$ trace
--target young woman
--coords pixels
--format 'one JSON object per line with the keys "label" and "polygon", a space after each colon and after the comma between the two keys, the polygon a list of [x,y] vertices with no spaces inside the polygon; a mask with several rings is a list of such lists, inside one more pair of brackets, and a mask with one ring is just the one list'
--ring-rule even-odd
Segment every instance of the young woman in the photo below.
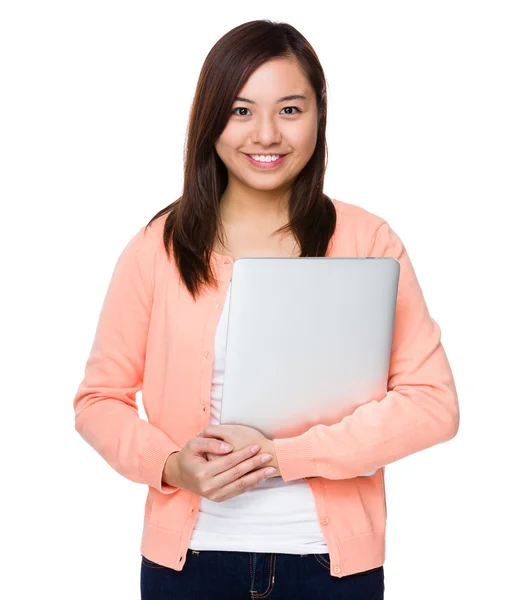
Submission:
{"label": "young woman", "polygon": [[[107,292],[84,377],[74,399],[77,431],[115,470],[131,480],[148,485],[141,548],[141,599],[310,598],[353,600],[383,599],[386,519],[384,465],[454,437],[459,423],[458,396],[437,323],[431,318],[406,249],[386,220],[356,205],[330,199],[323,191],[326,157],[326,82],[318,57],[303,36],[288,24],[254,21],[235,28],[218,41],[208,55],[200,75],[190,118],[183,195],[157,214],[131,238],[119,257]],[[248,256],[393,256],[401,266],[387,395],[376,401],[366,402],[336,424],[314,426],[300,436],[270,440],[251,427],[219,424],[229,295],[233,261]],[[141,389],[148,422],[138,417],[135,393]],[[373,476],[360,476],[375,469]]]}

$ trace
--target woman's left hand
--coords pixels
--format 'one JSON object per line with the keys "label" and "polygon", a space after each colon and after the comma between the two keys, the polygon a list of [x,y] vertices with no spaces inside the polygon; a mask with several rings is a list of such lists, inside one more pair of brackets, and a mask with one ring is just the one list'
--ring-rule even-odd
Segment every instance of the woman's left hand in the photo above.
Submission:
{"label": "woman's left hand", "polygon": [[[228,443],[233,447],[232,451],[236,451],[246,447],[245,446],[258,444],[261,448],[259,453],[268,452],[273,455],[272,460],[265,464],[264,467],[272,466],[277,469],[275,473],[269,477],[280,476],[280,473],[275,453],[273,441],[267,438],[257,429],[246,426],[234,424],[229,424],[215,425],[209,424],[198,434],[202,437],[212,437],[223,440]],[[220,455],[211,453],[207,453],[208,460],[214,460],[226,455],[224,453]]]}

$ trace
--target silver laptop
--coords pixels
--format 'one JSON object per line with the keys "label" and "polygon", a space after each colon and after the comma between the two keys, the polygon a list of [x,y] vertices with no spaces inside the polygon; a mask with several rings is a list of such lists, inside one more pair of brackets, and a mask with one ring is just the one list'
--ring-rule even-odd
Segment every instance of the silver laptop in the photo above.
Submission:
{"label": "silver laptop", "polygon": [[224,379],[220,422],[245,425],[258,429],[269,439],[297,436],[316,424],[330,425],[353,413],[360,404],[383,398],[386,394],[400,266],[397,260],[391,257],[246,257],[234,260],[229,305]]}

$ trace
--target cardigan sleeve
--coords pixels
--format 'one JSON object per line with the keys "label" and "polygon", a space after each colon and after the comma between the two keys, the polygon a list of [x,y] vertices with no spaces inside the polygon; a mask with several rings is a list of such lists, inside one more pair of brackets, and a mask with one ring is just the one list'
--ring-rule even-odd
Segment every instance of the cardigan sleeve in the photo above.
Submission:
{"label": "cardigan sleeve", "polygon": [[380,399],[362,404],[339,422],[332,425],[317,424],[298,436],[274,440],[275,452],[283,481],[290,481],[300,478],[317,476],[332,479],[343,479],[356,477],[454,437],[459,429],[459,409],[457,392],[451,368],[441,341],[441,329],[430,315],[423,294],[404,244],[385,220],[376,228],[368,256],[392,256],[400,263],[400,273],[395,313],[393,338],[386,395]]}
{"label": "cardigan sleeve", "polygon": [[73,401],[76,431],[119,473],[132,481],[146,484],[165,494],[172,494],[179,488],[162,483],[163,469],[167,458],[171,453],[181,449],[160,429],[139,417],[135,393],[142,388],[147,339],[154,287],[152,281],[154,253],[147,251],[147,239],[151,232],[142,227],[129,241],[117,259],[101,310],[91,350],[85,366],[84,377],[79,385]]}

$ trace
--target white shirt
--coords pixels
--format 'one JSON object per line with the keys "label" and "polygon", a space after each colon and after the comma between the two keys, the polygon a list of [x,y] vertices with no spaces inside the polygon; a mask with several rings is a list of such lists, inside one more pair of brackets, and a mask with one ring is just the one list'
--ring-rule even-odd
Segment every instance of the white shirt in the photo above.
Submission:
{"label": "white shirt", "polygon": [[[281,477],[274,477],[264,481],[257,486],[231,499],[217,503],[202,496],[198,515],[189,546],[193,550],[218,550],[298,554],[315,553],[327,553],[328,549],[319,524],[313,493],[303,478],[285,483]],[[211,391],[211,424],[219,424],[225,361],[225,351],[230,293],[230,285],[216,331],[213,373]]]}

